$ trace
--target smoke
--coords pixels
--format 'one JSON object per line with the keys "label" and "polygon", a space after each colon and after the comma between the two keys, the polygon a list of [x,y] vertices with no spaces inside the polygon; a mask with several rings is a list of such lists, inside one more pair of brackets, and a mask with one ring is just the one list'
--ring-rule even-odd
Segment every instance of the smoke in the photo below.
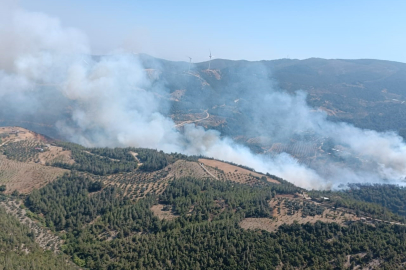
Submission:
{"label": "smoke", "polygon": [[[227,99],[227,93],[248,92],[239,104],[237,110],[249,116],[249,121],[244,123],[249,131],[247,135],[262,135],[274,141],[288,141],[295,137],[296,142],[306,142],[307,138],[302,134],[310,134],[318,140],[331,140],[334,145],[339,144],[345,149],[332,157],[325,151],[320,160],[310,165],[305,165],[289,154],[283,153],[271,156],[254,154],[247,147],[235,142],[230,138],[222,136],[220,132],[186,124],[182,133],[177,130],[173,121],[168,116],[170,108],[169,92],[159,72],[161,63],[157,60],[155,70],[146,70],[138,56],[121,52],[101,57],[92,57],[86,36],[78,30],[63,27],[57,19],[44,14],[23,11],[11,2],[0,4],[2,15],[0,21],[0,98],[17,114],[26,113],[37,116],[44,112],[58,118],[52,120],[62,135],[72,141],[88,146],[129,146],[153,148],[171,152],[179,152],[192,155],[204,155],[241,164],[282,177],[304,188],[333,188],[348,182],[383,182],[403,183],[406,173],[406,147],[399,136],[393,132],[380,133],[369,130],[362,130],[348,124],[329,122],[323,112],[315,111],[306,104],[306,93],[300,91],[292,95],[275,89],[266,69],[260,65],[252,66],[230,77],[222,98]],[[355,158],[362,161],[360,165],[350,164]]]}

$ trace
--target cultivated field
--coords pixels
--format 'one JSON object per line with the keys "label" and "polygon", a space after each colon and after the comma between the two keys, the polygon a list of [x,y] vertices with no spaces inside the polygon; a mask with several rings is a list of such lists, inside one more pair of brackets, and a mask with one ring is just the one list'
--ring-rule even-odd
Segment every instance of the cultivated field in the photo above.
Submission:
{"label": "cultivated field", "polygon": [[127,173],[123,173],[106,176],[90,176],[95,180],[103,181],[105,185],[114,185],[124,190],[124,194],[132,199],[136,199],[141,198],[150,193],[161,194],[165,189],[169,181],[170,181],[174,178],[188,177],[207,178],[211,176],[196,162],[192,162],[183,160],[179,160],[174,163],[169,165],[161,170],[154,172],[150,172],[136,171]]}
{"label": "cultivated field", "polygon": [[[314,223],[318,221],[329,223],[334,222],[344,226],[346,222],[359,220],[361,219],[352,213],[341,210],[324,209],[320,209],[321,205],[317,203],[300,199],[295,199],[290,196],[288,197],[280,197],[272,199],[269,203],[272,208],[273,206],[273,219],[267,218],[246,218],[240,222],[240,226],[245,229],[258,229],[270,232],[276,231],[282,224],[292,224],[296,222],[300,224],[310,223]],[[311,207],[320,210],[319,213],[311,215],[304,210],[304,209]]]}
{"label": "cultivated field", "polygon": [[6,193],[12,193],[15,189],[21,193],[27,194],[36,188],[39,188],[54,180],[58,177],[69,171],[63,169],[51,167],[33,163],[25,163],[11,160],[7,159],[4,155],[0,155],[0,185],[5,184],[6,186]]}
{"label": "cultivated field", "polygon": [[[220,180],[228,180],[241,183],[246,183],[251,181],[255,181],[259,178],[264,177],[265,175],[255,172],[233,165],[223,162],[217,160],[203,159],[199,159],[199,162],[203,164]],[[266,177],[268,182],[280,184],[278,181],[267,176]]]}
{"label": "cultivated field", "polygon": [[7,202],[1,202],[0,205],[6,209],[6,212],[14,216],[22,223],[27,225],[31,229],[34,234],[35,241],[45,250],[52,250],[55,252],[59,251],[62,241],[59,237],[52,233],[52,231],[48,229],[43,227],[29,217],[27,215],[27,210],[19,208],[21,204],[14,201],[9,201]]}

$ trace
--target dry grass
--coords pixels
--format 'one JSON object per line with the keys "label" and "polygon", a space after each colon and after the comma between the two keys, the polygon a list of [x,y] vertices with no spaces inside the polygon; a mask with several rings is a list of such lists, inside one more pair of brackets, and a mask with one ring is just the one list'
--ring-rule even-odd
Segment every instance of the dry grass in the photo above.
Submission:
{"label": "dry grass", "polygon": [[69,171],[63,169],[51,167],[33,163],[25,163],[11,160],[7,159],[4,155],[0,155],[0,184],[6,184],[6,193],[10,193],[16,190],[20,192],[25,194],[30,193],[33,189],[43,187],[48,183],[54,181],[58,177]]}
{"label": "dry grass", "polygon": [[61,147],[50,145],[48,145],[47,150],[47,151],[40,153],[38,157],[39,159],[39,163],[44,165],[47,163],[61,162],[64,163],[71,164],[75,163],[70,150],[65,150]]}
{"label": "dry grass", "polygon": [[[260,178],[266,175],[255,172],[233,165],[223,162],[217,160],[203,159],[199,159],[199,162],[202,163],[208,167],[214,168],[217,174],[219,179],[223,179],[241,183],[246,183],[253,180],[253,178],[258,177]],[[268,182],[280,184],[278,181],[267,176],[266,177]],[[224,174],[223,178],[221,174]]]}

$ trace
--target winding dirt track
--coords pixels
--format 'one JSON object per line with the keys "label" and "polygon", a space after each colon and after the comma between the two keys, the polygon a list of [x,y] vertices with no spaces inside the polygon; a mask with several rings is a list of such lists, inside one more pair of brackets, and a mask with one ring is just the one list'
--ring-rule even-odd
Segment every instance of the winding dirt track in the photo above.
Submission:
{"label": "winding dirt track", "polygon": [[196,120],[191,120],[185,121],[175,125],[175,127],[181,127],[185,125],[185,124],[194,123],[208,119],[210,117],[210,113],[209,115],[208,110],[205,110],[206,114],[207,114],[205,118],[203,118]]}

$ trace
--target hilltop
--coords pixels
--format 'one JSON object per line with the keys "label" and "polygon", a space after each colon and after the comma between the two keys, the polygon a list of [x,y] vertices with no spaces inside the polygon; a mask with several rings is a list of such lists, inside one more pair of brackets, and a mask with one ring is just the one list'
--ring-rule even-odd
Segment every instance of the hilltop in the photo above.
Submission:
{"label": "hilltop", "polygon": [[[291,92],[304,89],[308,94],[307,102],[315,108],[319,108],[327,112],[331,120],[348,122],[360,127],[379,131],[390,130],[400,131],[403,135],[404,127],[402,120],[406,112],[406,90],[404,86],[406,82],[406,63],[368,59],[359,60],[329,59],[312,58],[303,60],[287,59],[254,62],[242,60],[236,61],[217,59],[211,61],[211,69],[207,70],[208,62],[194,64],[191,73],[186,72],[189,64],[156,59],[142,54],[141,59],[146,68],[156,70],[162,80],[166,81],[171,93],[178,96],[177,102],[185,103],[179,107],[189,108],[201,106],[199,109],[212,111],[213,107],[223,105],[232,106],[235,101],[249,96],[248,91],[267,91],[267,89],[250,89],[249,85],[243,84],[239,87],[229,87],[238,85],[243,82],[244,76],[251,77],[253,72],[258,72],[257,77],[261,77],[259,73],[263,71],[272,83],[268,85],[258,85],[262,87],[272,87]],[[225,112],[213,113],[213,117],[225,117]],[[180,97],[176,94],[183,90]],[[215,127],[213,123],[207,125]],[[200,101],[195,105],[196,100]]]}

